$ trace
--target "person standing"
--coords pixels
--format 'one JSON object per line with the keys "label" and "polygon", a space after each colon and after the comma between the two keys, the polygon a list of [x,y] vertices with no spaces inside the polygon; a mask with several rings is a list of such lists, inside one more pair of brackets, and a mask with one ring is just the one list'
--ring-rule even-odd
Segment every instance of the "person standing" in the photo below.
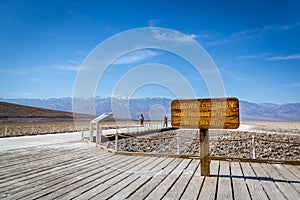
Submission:
{"label": "person standing", "polygon": [[143,125],[144,121],[144,117],[142,113],[140,116],[140,122],[142,127],[144,124]]}
{"label": "person standing", "polygon": [[164,117],[164,122],[163,127],[166,127],[164,126],[168,127],[168,119],[166,114]]}

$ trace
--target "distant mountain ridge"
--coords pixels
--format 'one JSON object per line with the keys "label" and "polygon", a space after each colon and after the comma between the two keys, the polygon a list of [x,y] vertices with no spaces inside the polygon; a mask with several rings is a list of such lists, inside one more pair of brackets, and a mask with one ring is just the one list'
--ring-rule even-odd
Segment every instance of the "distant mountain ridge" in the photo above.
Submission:
{"label": "distant mountain ridge", "polygon": [[[48,109],[29,106],[22,105],[11,103],[4,102],[0,102],[0,122],[11,122],[9,121],[18,122],[36,122],[63,121],[73,121],[74,116],[72,112],[68,112],[56,110],[52,110]],[[88,115],[84,114],[77,114],[76,117],[80,117],[80,119],[85,120],[89,120],[95,117],[95,116]]]}
{"label": "distant mountain ridge", "polygon": [[[262,103],[258,104],[240,100],[240,117],[243,122],[247,120],[252,121],[300,121],[300,103],[277,104],[269,103]],[[162,98],[159,97],[155,98],[134,98],[129,100],[129,112],[131,117],[137,119],[142,112],[144,114],[146,119],[161,119],[160,115],[163,113],[155,113],[155,109],[151,108],[159,107],[164,110],[165,113],[170,113],[170,105],[172,100],[167,98]],[[41,108],[64,111],[68,112],[72,112],[72,98],[68,97],[63,98],[35,99],[1,99],[0,97],[0,102],[7,102],[14,103],[22,105],[31,106]],[[96,114],[98,115],[105,112],[111,112],[111,105],[112,99],[118,105],[124,105],[128,100],[123,98],[109,97],[95,97],[95,106]],[[82,113],[87,114],[94,114],[92,113],[87,113],[84,108]]]}

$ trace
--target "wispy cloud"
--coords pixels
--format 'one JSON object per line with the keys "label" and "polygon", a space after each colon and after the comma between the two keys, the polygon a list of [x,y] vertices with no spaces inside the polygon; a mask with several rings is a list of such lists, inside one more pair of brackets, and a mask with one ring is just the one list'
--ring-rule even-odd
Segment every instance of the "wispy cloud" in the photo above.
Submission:
{"label": "wispy cloud", "polygon": [[300,59],[300,54],[290,54],[292,55],[277,56],[270,57],[266,60],[276,61],[281,60],[291,60]]}
{"label": "wispy cloud", "polygon": [[9,98],[16,98],[14,97],[22,98],[26,98],[31,97],[36,94],[33,92],[6,92],[8,93],[4,93],[4,97],[5,96]]}
{"label": "wispy cloud", "polygon": [[239,60],[247,60],[254,59],[265,58],[269,55],[271,54],[269,53],[262,53],[264,54],[259,54],[245,55],[238,56],[236,59]]}
{"label": "wispy cloud", "polygon": [[22,92],[24,93],[20,93],[19,96],[26,97],[30,97],[34,95],[34,93],[32,92]]}
{"label": "wispy cloud", "polygon": [[300,83],[290,83],[292,84],[288,84],[287,86],[292,87],[300,87]]}
{"label": "wispy cloud", "polygon": [[163,21],[165,20],[159,19],[152,19],[148,21],[148,25],[149,27],[153,27],[157,26]]}
{"label": "wispy cloud", "polygon": [[220,67],[220,71],[222,71],[222,75],[223,73],[224,77],[229,78],[235,81],[240,82],[247,82],[252,80],[252,78],[246,74],[241,73],[234,70],[232,70],[226,67]]}
{"label": "wispy cloud", "polygon": [[193,42],[198,36],[195,34],[183,34],[178,32],[174,32],[162,31],[155,29],[153,29],[153,35],[154,39],[161,41],[166,41],[183,42]]}
{"label": "wispy cloud", "polygon": [[158,53],[154,51],[146,49],[144,50],[140,50],[127,54],[123,56],[122,56],[115,61],[114,62],[113,64],[117,65],[128,64],[133,64],[147,59],[154,56],[158,55]]}
{"label": "wispy cloud", "polygon": [[215,37],[216,38],[210,38],[210,40],[206,41],[204,41],[207,46],[215,46],[227,44],[234,42],[251,39],[265,33],[270,32],[283,32],[300,26],[300,23],[294,23],[296,24],[276,25],[268,25],[261,27],[250,29],[244,30],[237,32],[233,33],[228,36],[223,37],[219,38]]}
{"label": "wispy cloud", "polygon": [[55,67],[65,71],[79,71],[81,66],[79,65],[55,65]]}
{"label": "wispy cloud", "polygon": [[239,60],[244,60],[259,59],[263,59],[269,61],[274,61],[287,60],[291,60],[300,59],[300,54],[294,54],[278,56],[272,56],[271,53],[263,53],[261,54],[244,55],[242,55],[237,57],[236,59]]}
{"label": "wispy cloud", "polygon": [[223,37],[217,36],[209,38],[209,40],[205,41],[204,39],[203,43],[204,42],[206,46],[217,46],[231,43],[244,40],[250,39],[254,37],[259,34],[259,29],[257,28],[255,29],[244,30],[242,31],[233,33],[228,36]]}

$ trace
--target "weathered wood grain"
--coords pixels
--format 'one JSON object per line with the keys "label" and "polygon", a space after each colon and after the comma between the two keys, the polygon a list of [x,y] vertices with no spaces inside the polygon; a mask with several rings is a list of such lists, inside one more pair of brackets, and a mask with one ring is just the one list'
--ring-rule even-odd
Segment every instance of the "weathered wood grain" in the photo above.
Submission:
{"label": "weathered wood grain", "polygon": [[257,176],[260,181],[261,184],[264,189],[264,190],[270,199],[286,199],[284,195],[281,192],[276,186],[272,179],[266,172],[262,167],[260,163],[251,163],[251,165]]}
{"label": "weathered wood grain", "polygon": [[[186,188],[182,196],[181,197],[182,200],[194,200],[198,199],[198,196],[200,192],[200,190],[204,181],[204,177],[202,176],[200,176],[200,165],[198,165],[197,169],[192,177],[192,178]],[[195,161],[199,162],[198,160]]]}
{"label": "weathered wood grain", "polygon": [[200,192],[199,199],[215,199],[216,195],[218,178],[219,174],[219,161],[211,161],[210,168],[211,166],[211,174],[209,177],[205,177],[204,181],[203,186]]}
{"label": "weathered wood grain", "polygon": [[295,199],[293,200],[299,199],[300,195],[300,193],[291,185],[286,181],[284,179],[280,174],[279,171],[278,171],[269,164],[261,164],[261,165],[269,176],[273,178],[275,184],[286,198],[289,199]]}
{"label": "weathered wood grain", "polygon": [[196,128],[207,129],[211,128],[216,129],[235,129],[239,127],[240,120],[239,119],[239,102],[237,98],[232,97],[230,98],[214,98],[210,99],[206,98],[198,99],[176,99],[171,102],[171,121],[172,127],[177,128]]}
{"label": "weathered wood grain", "polygon": [[[256,163],[220,161],[214,160],[210,162],[211,169],[209,177],[200,176],[200,170],[199,159],[188,159],[144,156],[115,155],[100,150],[92,146],[86,146],[79,143],[65,143],[59,144],[40,146],[34,148],[16,149],[16,151],[0,151],[0,154],[5,156],[5,161],[1,159],[0,170],[3,165],[4,172],[11,172],[10,176],[2,171],[0,173],[0,199],[7,199],[123,199],[229,199],[280,199],[299,199],[300,191],[299,171],[298,166],[277,164],[262,164]],[[41,167],[38,167],[39,162]]]}
{"label": "weathered wood grain", "polygon": [[176,158],[175,158],[164,168],[156,173],[151,179],[151,180],[144,184],[139,190],[135,191],[134,192],[128,199],[132,200],[139,199],[143,199],[147,197],[154,189],[158,187],[158,186],[172,171],[173,170],[182,162],[182,159]]}
{"label": "weathered wood grain", "polygon": [[230,176],[229,162],[224,161],[220,161],[220,165],[219,178],[218,184],[217,199],[233,199],[232,193],[231,180]]}
{"label": "weathered wood grain", "polygon": [[147,200],[154,199],[152,200],[161,199],[165,195],[172,186],[173,184],[178,178],[190,163],[192,161],[189,159],[184,159],[163,181],[159,184],[159,186],[154,189],[146,198]]}
{"label": "weathered wood grain", "polygon": [[239,162],[230,162],[231,172],[233,189],[234,199],[239,199],[250,200],[251,198],[251,197],[248,191],[244,176],[241,169]]}
{"label": "weathered wood grain", "polygon": [[258,178],[255,173],[251,167],[249,163],[246,163],[240,162],[244,176],[246,180],[245,180],[248,187],[251,198],[254,199],[267,200],[269,199],[261,185]]}
{"label": "weathered wood grain", "polygon": [[199,161],[197,160],[192,160],[192,161],[189,165],[183,172],[181,175],[176,181],[172,187],[168,192],[168,193],[162,198],[166,200],[169,199],[180,199],[180,198],[188,184],[190,180],[194,174],[196,170],[199,165]]}

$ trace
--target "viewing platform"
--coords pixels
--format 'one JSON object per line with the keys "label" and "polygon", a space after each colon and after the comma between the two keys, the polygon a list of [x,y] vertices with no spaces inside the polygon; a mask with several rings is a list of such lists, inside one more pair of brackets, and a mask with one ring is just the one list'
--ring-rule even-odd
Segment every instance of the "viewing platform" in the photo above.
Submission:
{"label": "viewing platform", "polygon": [[0,169],[0,199],[7,199],[300,199],[300,166],[271,163],[225,161],[211,161],[211,177],[200,176],[199,165],[199,159],[188,159],[163,157],[116,155],[100,150],[94,143],[80,141],[80,133],[67,133],[63,134],[36,136],[29,136],[13,138],[0,138]]}

